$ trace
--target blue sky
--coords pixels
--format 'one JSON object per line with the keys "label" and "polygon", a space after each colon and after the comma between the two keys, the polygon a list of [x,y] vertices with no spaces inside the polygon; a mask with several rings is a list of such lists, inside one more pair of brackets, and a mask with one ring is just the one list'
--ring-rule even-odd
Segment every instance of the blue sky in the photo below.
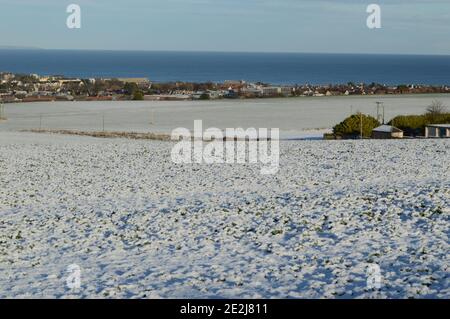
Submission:
{"label": "blue sky", "polygon": [[[0,46],[18,46],[66,49],[151,50],[228,51],[302,52],[429,54],[450,54],[450,0],[231,0],[28,0],[0,0]],[[366,25],[366,6],[371,3],[380,4],[382,9],[382,30],[369,30]],[[66,7],[72,3],[80,4],[82,11],[82,28],[78,30],[68,29],[66,25]]]}

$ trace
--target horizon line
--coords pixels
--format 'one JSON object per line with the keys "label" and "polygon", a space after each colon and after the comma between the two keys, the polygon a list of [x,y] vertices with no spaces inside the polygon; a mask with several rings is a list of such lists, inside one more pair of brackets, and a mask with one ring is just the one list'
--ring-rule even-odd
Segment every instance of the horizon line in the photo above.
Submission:
{"label": "horizon line", "polygon": [[70,51],[101,52],[155,52],[168,53],[166,52],[175,53],[210,53],[233,54],[307,54],[330,55],[380,55],[403,56],[450,56],[450,53],[446,54],[442,53],[398,53],[376,52],[372,53],[364,52],[325,52],[303,51],[233,51],[211,50],[189,50],[153,49],[84,49],[62,48],[47,48],[35,47],[13,46],[0,46],[0,51],[16,50],[21,51]]}

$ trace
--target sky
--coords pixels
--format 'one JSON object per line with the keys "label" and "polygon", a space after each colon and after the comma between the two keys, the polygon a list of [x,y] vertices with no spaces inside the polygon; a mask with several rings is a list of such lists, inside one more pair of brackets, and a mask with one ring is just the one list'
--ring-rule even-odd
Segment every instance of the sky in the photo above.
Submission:
{"label": "sky", "polygon": [[[50,49],[158,50],[192,51],[277,52],[364,53],[413,54],[439,54],[450,55],[450,0],[236,0],[26,0],[0,0],[0,47],[32,47]],[[381,6],[382,29],[369,29],[366,24],[368,14],[365,9],[373,2]],[[72,3],[81,6],[81,29],[68,29],[65,21],[69,15],[66,11],[67,6]]]}

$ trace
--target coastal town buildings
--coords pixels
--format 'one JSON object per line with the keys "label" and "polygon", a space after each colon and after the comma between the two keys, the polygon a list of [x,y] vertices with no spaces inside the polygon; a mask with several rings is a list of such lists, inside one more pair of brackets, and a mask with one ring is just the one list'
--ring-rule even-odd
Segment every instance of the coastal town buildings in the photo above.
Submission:
{"label": "coastal town buildings", "polygon": [[[6,103],[51,100],[109,100],[132,99],[138,98],[148,100],[180,100],[219,99],[288,97],[293,96],[321,97],[330,96],[403,94],[450,93],[450,86],[434,86],[413,84],[409,85],[389,86],[375,83],[367,84],[362,83],[358,84],[351,83],[343,84],[314,85],[310,84],[296,85],[273,85],[265,83],[255,83],[238,80],[231,80],[220,83],[198,83],[180,82],[154,83],[147,78],[70,78],[59,75],[43,76],[36,74],[16,74],[9,72],[0,72],[0,101]],[[140,94],[135,94],[138,89]]]}

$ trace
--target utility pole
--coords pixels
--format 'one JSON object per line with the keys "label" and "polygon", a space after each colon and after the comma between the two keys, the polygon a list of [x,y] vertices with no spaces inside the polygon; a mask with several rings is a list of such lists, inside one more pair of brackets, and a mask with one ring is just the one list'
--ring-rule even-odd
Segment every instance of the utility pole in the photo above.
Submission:
{"label": "utility pole", "polygon": [[364,114],[360,113],[360,139],[363,139],[363,115]]}
{"label": "utility pole", "polygon": [[150,125],[154,125],[155,119],[154,115],[154,111],[152,108],[151,113],[151,117],[149,125],[150,123]]}
{"label": "utility pole", "polygon": [[39,117],[39,131],[43,130],[42,129],[42,114],[40,114]]}
{"label": "utility pole", "polygon": [[3,119],[7,118],[4,116],[4,106],[2,102],[0,105],[0,120]]}
{"label": "utility pole", "polygon": [[377,120],[383,124],[385,124],[385,114],[384,103],[382,102],[376,102],[377,106]]}
{"label": "utility pole", "polygon": [[102,132],[105,132],[105,116],[106,115],[102,114]]}

